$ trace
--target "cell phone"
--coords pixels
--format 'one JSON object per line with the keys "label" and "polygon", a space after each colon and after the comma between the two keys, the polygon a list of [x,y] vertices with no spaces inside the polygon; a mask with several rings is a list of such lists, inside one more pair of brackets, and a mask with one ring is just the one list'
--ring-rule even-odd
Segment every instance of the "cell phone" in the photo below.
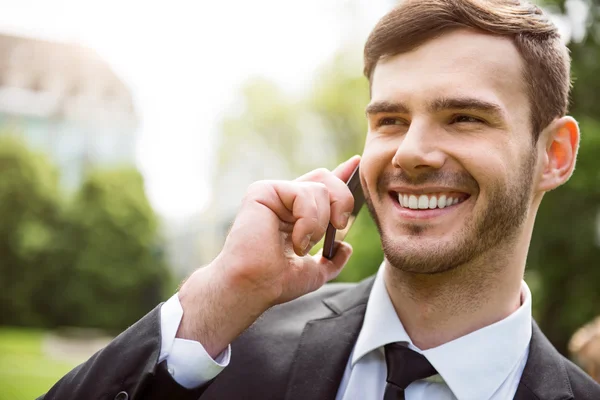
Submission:
{"label": "cell phone", "polygon": [[358,165],[346,183],[354,198],[354,207],[351,213],[347,226],[342,230],[337,230],[330,222],[326,231],[323,249],[323,256],[328,259],[333,259],[337,249],[335,245],[335,241],[343,241],[365,202],[365,199],[360,180],[359,167]]}

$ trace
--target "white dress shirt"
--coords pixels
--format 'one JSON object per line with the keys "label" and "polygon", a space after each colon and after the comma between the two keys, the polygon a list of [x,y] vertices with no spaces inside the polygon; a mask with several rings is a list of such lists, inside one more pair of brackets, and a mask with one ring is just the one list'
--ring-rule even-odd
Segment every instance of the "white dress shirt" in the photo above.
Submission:
{"label": "white dress shirt", "polygon": [[[423,354],[440,374],[424,380],[415,382],[407,387],[405,394],[406,400],[444,400],[448,399],[469,400],[503,400],[513,398],[526,363],[532,327],[531,314],[531,294],[526,284],[522,283],[522,304],[516,311],[505,319],[435,348],[423,351],[415,347],[407,334],[394,309],[384,284],[382,267],[377,275],[369,299],[362,328],[347,365],[335,400],[382,400],[384,392],[387,373],[383,345],[394,342],[406,342],[411,349]],[[167,360],[168,370],[178,383],[187,388],[197,387],[211,380],[228,365],[231,353],[230,347],[213,360],[198,342],[174,338],[183,314],[178,298],[176,294],[161,307],[161,324],[162,344],[159,361]]]}
{"label": "white dress shirt", "polygon": [[522,283],[521,306],[511,315],[500,321],[440,346],[423,351],[415,347],[399,319],[392,304],[384,283],[382,266],[377,275],[368,302],[363,325],[348,363],[335,400],[382,400],[385,388],[387,371],[383,345],[399,341],[407,343],[409,348],[424,355],[440,374],[428,379],[414,382],[406,388],[405,394],[406,400],[504,400],[514,398],[527,358],[532,329],[531,310],[531,294],[525,282]]}
{"label": "white dress shirt", "polygon": [[178,384],[188,389],[198,387],[208,382],[219,374],[229,363],[231,351],[230,345],[214,361],[199,342],[175,337],[183,315],[183,310],[177,294],[175,294],[161,306],[161,347],[158,362],[167,361],[167,370]]}

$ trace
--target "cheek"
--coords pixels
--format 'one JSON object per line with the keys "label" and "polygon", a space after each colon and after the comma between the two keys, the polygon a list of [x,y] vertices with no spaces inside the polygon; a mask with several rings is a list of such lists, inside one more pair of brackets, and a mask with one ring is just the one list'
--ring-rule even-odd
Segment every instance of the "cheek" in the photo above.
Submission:
{"label": "cheek", "polygon": [[483,197],[493,196],[505,192],[519,179],[520,167],[520,160],[512,154],[506,151],[497,151],[488,147],[487,149],[481,149],[474,151],[467,157],[463,158],[463,166],[468,173],[474,178],[479,187],[480,195]]}

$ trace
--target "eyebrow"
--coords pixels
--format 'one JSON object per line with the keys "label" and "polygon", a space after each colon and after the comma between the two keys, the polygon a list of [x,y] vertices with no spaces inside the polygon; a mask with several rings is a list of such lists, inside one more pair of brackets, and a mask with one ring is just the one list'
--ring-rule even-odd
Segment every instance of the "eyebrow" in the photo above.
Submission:
{"label": "eyebrow", "polygon": [[368,105],[365,111],[366,115],[370,115],[382,113],[409,113],[409,108],[404,104],[400,102],[377,101],[379,102],[372,103]]}
{"label": "eyebrow", "polygon": [[431,112],[437,112],[445,110],[466,110],[483,112],[501,119],[504,119],[504,112],[502,107],[497,104],[476,98],[468,97],[458,97],[456,98],[441,98],[435,100],[428,105],[428,110]]}
{"label": "eyebrow", "polygon": [[[428,104],[427,109],[431,112],[437,112],[445,110],[466,110],[483,112],[500,119],[504,119],[504,112],[501,106],[497,104],[476,98],[468,97],[457,97],[455,98],[443,98],[437,99]],[[368,105],[365,111],[367,115],[372,115],[382,113],[401,113],[406,114],[410,113],[408,106],[401,102],[378,101]]]}

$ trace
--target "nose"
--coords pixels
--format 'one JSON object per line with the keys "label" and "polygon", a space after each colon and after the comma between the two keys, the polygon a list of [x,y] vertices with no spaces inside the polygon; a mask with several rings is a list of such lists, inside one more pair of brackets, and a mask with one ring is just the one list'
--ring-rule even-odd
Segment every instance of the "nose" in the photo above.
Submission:
{"label": "nose", "polygon": [[417,173],[424,172],[430,169],[440,169],[446,161],[447,157],[445,153],[439,148],[439,135],[436,135],[436,129],[427,124],[418,122],[413,120],[408,130],[402,138],[400,143],[392,160],[393,166],[401,169],[408,173]]}

